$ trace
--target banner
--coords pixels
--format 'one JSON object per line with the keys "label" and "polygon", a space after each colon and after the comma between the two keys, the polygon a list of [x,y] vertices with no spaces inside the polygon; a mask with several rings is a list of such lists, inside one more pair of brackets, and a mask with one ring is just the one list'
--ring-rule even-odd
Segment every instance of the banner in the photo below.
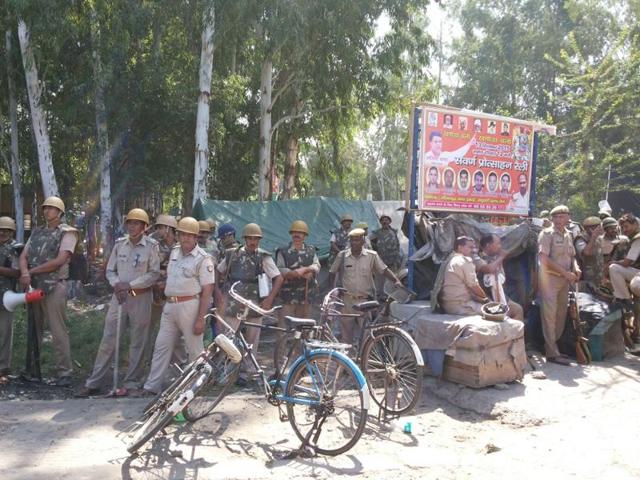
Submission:
{"label": "banner", "polygon": [[422,111],[422,122],[418,175],[418,208],[425,210],[524,216],[528,216],[533,160],[533,146],[534,130],[541,130],[531,122],[438,106],[423,106]]}

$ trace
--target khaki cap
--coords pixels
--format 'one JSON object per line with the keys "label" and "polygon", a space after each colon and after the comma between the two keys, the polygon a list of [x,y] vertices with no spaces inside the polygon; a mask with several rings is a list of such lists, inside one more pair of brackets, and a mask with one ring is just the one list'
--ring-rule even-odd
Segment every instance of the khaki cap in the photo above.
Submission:
{"label": "khaki cap", "polygon": [[363,229],[365,230],[369,228],[367,223],[365,222],[359,222],[356,226],[356,228]]}
{"label": "khaki cap", "polygon": [[16,231],[16,225],[15,221],[11,217],[5,216],[1,217],[0,218],[0,229],[4,229]]}
{"label": "khaki cap", "polygon": [[352,230],[351,230],[348,235],[350,237],[364,236],[365,234],[365,233],[364,229],[360,228],[356,228]]}
{"label": "khaki cap", "polygon": [[347,221],[349,221],[353,222],[353,219],[351,215],[349,214],[345,214],[341,216],[340,223]]}
{"label": "khaki cap", "polygon": [[208,218],[205,220],[209,226],[211,230],[214,230],[216,228],[217,224],[212,218]]}
{"label": "khaki cap", "polygon": [[391,223],[392,219],[388,214],[382,214],[379,218],[381,221],[383,218],[387,218]]}
{"label": "khaki cap", "polygon": [[603,228],[605,228],[613,226],[617,227],[618,225],[618,223],[616,219],[612,217],[608,217],[602,220],[602,224]]}
{"label": "khaki cap", "polygon": [[163,225],[168,226],[173,228],[177,228],[178,224],[174,216],[163,214],[159,214],[155,222],[155,225]]}
{"label": "khaki cap", "polygon": [[125,218],[125,223],[130,220],[137,220],[142,222],[148,225],[150,224],[149,217],[146,211],[140,208],[134,208],[130,210]]}
{"label": "khaki cap", "polygon": [[210,233],[212,231],[208,222],[203,220],[199,220],[201,221],[198,221],[199,227],[199,231],[202,232]]}
{"label": "khaki cap", "polygon": [[304,234],[308,235],[309,233],[308,225],[304,221],[300,220],[294,220],[291,224],[289,231],[289,233],[298,232],[304,233]]}
{"label": "khaki cap", "polygon": [[585,227],[595,226],[600,225],[601,221],[599,217],[593,216],[589,216],[583,220],[582,225]]}
{"label": "khaki cap", "polygon": [[261,228],[258,224],[254,223],[250,223],[245,226],[243,230],[242,235],[243,238],[248,237],[257,237],[262,238],[262,232]]}
{"label": "khaki cap", "polygon": [[183,217],[178,223],[177,231],[194,235],[198,235],[199,231],[199,222],[195,218],[191,217]]}
{"label": "khaki cap", "polygon": [[54,207],[59,209],[62,213],[65,213],[65,205],[64,203],[59,197],[55,196],[51,196],[47,198],[46,198],[40,207],[44,208],[46,206]]}
{"label": "khaki cap", "polygon": [[560,214],[570,214],[570,210],[569,209],[566,205],[558,205],[551,210],[550,215],[552,216]]}
{"label": "khaki cap", "polygon": [[550,210],[542,210],[540,213],[540,218],[545,218],[549,217],[550,212],[548,211]]}

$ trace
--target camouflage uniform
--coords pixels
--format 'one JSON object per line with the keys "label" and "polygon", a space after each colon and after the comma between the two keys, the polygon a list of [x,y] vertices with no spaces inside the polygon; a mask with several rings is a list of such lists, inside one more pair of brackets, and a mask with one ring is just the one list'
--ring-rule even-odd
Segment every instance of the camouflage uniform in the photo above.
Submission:
{"label": "camouflage uniform", "polygon": [[[12,351],[13,317],[13,313],[6,310],[0,301],[0,376],[7,375],[10,371],[10,366]],[[13,248],[15,241],[9,240],[0,246],[0,266],[16,269],[18,269],[18,260]],[[5,276],[0,276],[0,300],[5,292],[11,290],[15,290],[15,279]]]}
{"label": "camouflage uniform", "polygon": [[[318,285],[315,275],[312,280],[298,279],[285,280],[285,281],[279,293],[280,298],[283,303],[282,316],[287,315],[305,317],[309,315],[309,306],[314,303],[318,293]],[[320,269],[320,266],[315,247],[304,243],[303,250],[297,250],[290,242],[288,246],[279,248],[276,252],[276,264],[283,276],[288,272],[297,268],[313,266],[315,269],[316,276]]]}
{"label": "camouflage uniform", "polygon": [[383,261],[391,270],[396,271],[400,266],[400,246],[396,229],[390,227],[387,229],[381,228],[376,230],[372,233],[371,240],[374,248],[378,253]]}
{"label": "camouflage uniform", "polygon": [[601,238],[596,239],[593,251],[591,255],[585,255],[583,252],[590,240],[589,235],[585,232],[580,232],[574,242],[576,253],[582,272],[581,283],[585,283],[594,291],[598,289],[602,282],[604,266],[604,260],[601,245]]}
{"label": "camouflage uniform", "polygon": [[[258,305],[261,303],[258,288],[258,275],[266,273],[271,280],[280,275],[280,273],[269,252],[259,248],[253,253],[248,253],[243,245],[232,249],[227,249],[223,261],[219,263],[217,268],[223,279],[223,289],[225,293],[225,321],[234,328],[239,323],[237,315],[243,313],[244,308],[227,295],[230,288],[235,282],[241,282],[235,290],[242,296],[251,300]],[[257,353],[261,330],[257,328],[248,328],[246,337],[247,342],[253,344],[254,349]],[[254,313],[252,322],[261,323],[261,318]]]}
{"label": "camouflage uniform", "polygon": [[[45,320],[52,335],[54,356],[59,377],[70,377],[73,371],[71,358],[69,337],[67,328],[66,307],[67,287],[66,283],[69,273],[69,264],[67,263],[52,272],[31,275],[31,286],[45,291],[45,297],[42,301],[31,304],[28,308],[33,308],[37,334],[38,346],[41,352],[42,334]],[[66,234],[72,234],[75,240],[69,244],[69,252],[73,253],[77,239],[77,230],[67,224],[62,223],[53,229],[42,227],[34,229],[25,247],[28,266],[30,268],[43,264],[57,257]]]}
{"label": "camouflage uniform", "polygon": [[[332,232],[332,236],[331,241],[335,242],[340,251],[344,251],[349,245],[349,239],[348,234],[350,233],[341,227],[336,230]],[[331,266],[333,263],[337,255],[333,252],[331,250],[328,261],[328,265]]]}

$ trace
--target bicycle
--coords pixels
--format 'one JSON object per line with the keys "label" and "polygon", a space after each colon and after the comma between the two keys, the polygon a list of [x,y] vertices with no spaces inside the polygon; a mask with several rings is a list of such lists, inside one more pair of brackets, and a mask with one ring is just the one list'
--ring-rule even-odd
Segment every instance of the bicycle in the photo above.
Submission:
{"label": "bicycle", "polygon": [[[388,293],[388,298],[382,306],[376,301],[367,301],[356,304],[351,308],[360,313],[342,313],[339,308],[345,305],[340,300],[340,294],[347,292],[341,288],[335,288],[325,295],[321,309],[320,324],[323,328],[321,337],[330,342],[337,342],[332,327],[334,319],[342,317],[363,318],[364,322],[358,340],[353,347],[354,353],[352,357],[360,367],[366,378],[371,397],[385,415],[397,417],[407,413],[415,407],[421,395],[424,363],[419,347],[408,333],[401,328],[405,321],[395,318],[390,311],[391,303],[398,301],[405,303],[413,293],[404,287],[396,287]],[[274,362],[278,365],[282,356],[282,351],[290,340],[286,337],[279,340],[274,352]],[[377,315],[372,319],[368,312],[377,311]]]}
{"label": "bicycle", "polygon": [[[263,317],[270,317],[279,307],[267,311],[235,292],[236,283],[230,288],[230,295],[245,307],[237,328],[232,328],[214,311],[211,315],[226,329],[176,381],[144,410],[139,429],[146,433],[136,435],[128,450],[133,453],[158,431],[164,428],[175,414],[182,410],[188,420],[198,419],[210,413],[227,393],[237,376],[242,357],[250,360],[262,385],[266,399],[270,404],[278,407],[280,420],[289,422],[302,444],[298,451],[306,451],[310,448],[315,452],[328,455],[337,455],[350,449],[357,443],[365,427],[369,402],[369,395],[364,376],[355,363],[344,354],[335,349],[343,345],[316,341],[311,338],[320,331],[314,320],[286,317],[288,329],[246,321],[250,309]],[[292,348],[301,348],[302,354],[292,362],[286,376],[278,368],[269,380],[255,358],[252,345],[248,345],[241,330],[243,326],[282,331],[293,334],[295,341]],[[223,345],[230,360],[214,366],[212,352],[220,352]],[[213,370],[226,377],[222,387],[211,396],[207,394],[210,384],[221,384]],[[197,371],[196,363],[201,366],[202,374],[194,379],[190,372]],[[286,404],[286,414],[281,408]]]}

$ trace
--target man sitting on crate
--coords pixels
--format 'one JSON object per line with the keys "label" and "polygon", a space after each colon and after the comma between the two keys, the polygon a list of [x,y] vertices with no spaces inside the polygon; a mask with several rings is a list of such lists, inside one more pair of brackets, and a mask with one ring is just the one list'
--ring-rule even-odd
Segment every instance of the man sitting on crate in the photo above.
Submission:
{"label": "man sitting on crate", "polygon": [[[441,271],[438,275],[442,282],[439,291],[434,291],[431,295],[436,295],[439,304],[446,314],[467,315],[481,314],[481,306],[490,300],[479,284],[475,266],[471,258],[474,242],[469,236],[459,236],[454,242],[454,252],[446,262],[442,264]],[[440,283],[436,279],[436,284]]]}
{"label": "man sitting on crate", "polygon": [[474,263],[485,290],[489,292],[494,301],[504,304],[509,306],[508,317],[521,321],[525,320],[522,306],[507,297],[504,291],[503,285],[506,278],[503,266],[503,261],[507,254],[502,248],[500,237],[494,234],[490,234],[483,237],[480,241],[480,245],[481,251],[480,255],[474,258]]}
{"label": "man sitting on crate", "polygon": [[619,225],[623,232],[630,240],[630,246],[625,257],[621,260],[611,262],[609,269],[609,274],[611,282],[613,286],[615,302],[624,309],[631,311],[633,308],[629,287],[629,283],[640,273],[640,224],[637,218],[631,213],[626,213],[619,220]]}
{"label": "man sitting on crate", "polygon": [[[374,272],[383,275],[397,285],[402,286],[401,282],[380,258],[375,251],[364,248],[364,239],[365,233],[364,229],[355,228],[348,233],[350,247],[339,252],[329,271],[334,277],[334,284],[340,284],[346,291],[344,299],[345,307],[343,313],[357,313],[352,310],[352,306],[367,300],[375,298],[376,294],[374,279]],[[345,343],[353,343],[355,330],[353,318],[340,318],[341,341]]]}

